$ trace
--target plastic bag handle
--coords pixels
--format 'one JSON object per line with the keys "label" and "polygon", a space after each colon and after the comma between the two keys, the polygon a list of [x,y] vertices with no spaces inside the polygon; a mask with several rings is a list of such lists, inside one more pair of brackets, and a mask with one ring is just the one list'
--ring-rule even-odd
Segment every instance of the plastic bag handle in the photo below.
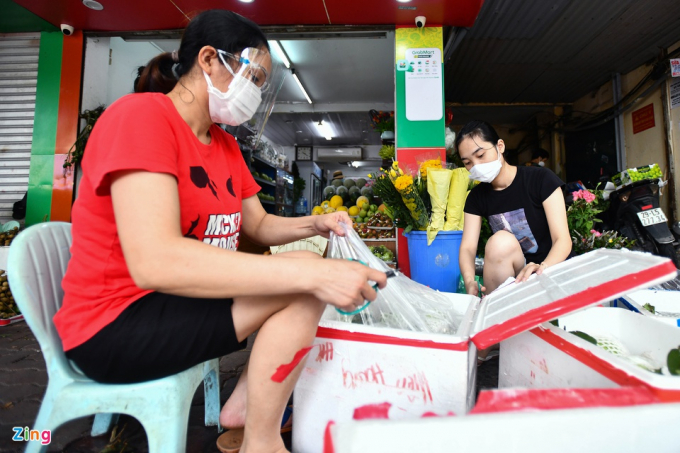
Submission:
{"label": "plastic bag handle", "polygon": [[[335,308],[337,312],[343,315],[349,316],[354,315],[359,313],[365,309],[370,305],[370,301],[366,300],[364,304],[356,309],[350,312],[345,311],[340,309],[336,307]],[[366,266],[369,264],[363,261],[350,258],[346,258],[350,261],[357,261]],[[373,286],[374,291],[378,291],[378,285],[376,282]]]}

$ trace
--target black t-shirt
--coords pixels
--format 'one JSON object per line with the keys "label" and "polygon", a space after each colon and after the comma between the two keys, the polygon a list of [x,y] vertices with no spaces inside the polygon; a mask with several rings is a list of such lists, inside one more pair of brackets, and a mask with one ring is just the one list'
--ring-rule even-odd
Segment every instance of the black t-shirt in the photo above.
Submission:
{"label": "black t-shirt", "polygon": [[544,168],[538,167],[517,167],[517,173],[512,183],[506,188],[499,191],[493,190],[491,183],[480,183],[471,191],[466,201],[464,212],[486,218],[489,222],[491,228],[494,233],[500,230],[512,232],[519,242],[527,262],[541,263],[548,254],[552,246],[552,241],[546,216],[542,203],[558,188],[564,185],[561,179],[552,172]]}

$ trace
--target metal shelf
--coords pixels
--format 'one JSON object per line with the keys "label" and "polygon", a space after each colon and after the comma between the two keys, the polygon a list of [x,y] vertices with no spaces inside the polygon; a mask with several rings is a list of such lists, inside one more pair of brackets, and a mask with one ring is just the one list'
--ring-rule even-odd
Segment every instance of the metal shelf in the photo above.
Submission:
{"label": "metal shelf", "polygon": [[260,178],[254,177],[255,181],[266,185],[276,186],[276,184],[275,182],[271,182]]}

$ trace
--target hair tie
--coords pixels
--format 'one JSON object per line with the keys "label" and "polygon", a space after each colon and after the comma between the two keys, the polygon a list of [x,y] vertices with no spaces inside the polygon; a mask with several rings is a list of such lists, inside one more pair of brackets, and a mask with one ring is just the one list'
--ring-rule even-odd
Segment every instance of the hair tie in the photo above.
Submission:
{"label": "hair tie", "polygon": [[178,81],[180,77],[178,73],[178,67],[181,65],[178,63],[174,63],[176,64],[173,64],[171,69],[174,76]]}
{"label": "hair tie", "polygon": [[172,60],[177,63],[178,61],[179,63],[179,58],[177,50],[173,50],[171,54]]}

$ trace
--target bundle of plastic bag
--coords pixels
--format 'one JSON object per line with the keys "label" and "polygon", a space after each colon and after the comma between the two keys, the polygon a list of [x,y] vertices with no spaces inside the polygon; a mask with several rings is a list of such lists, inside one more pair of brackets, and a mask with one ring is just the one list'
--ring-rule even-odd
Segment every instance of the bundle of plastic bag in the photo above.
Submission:
{"label": "bundle of plastic bag", "polygon": [[[340,314],[334,310],[328,319],[356,323],[379,327],[387,327],[420,332],[444,334],[455,334],[462,318],[453,308],[454,303],[451,295],[439,292],[413,281],[399,272],[395,271],[395,277],[388,279],[387,287],[378,290],[377,299],[360,312],[350,316]],[[329,258],[358,260],[373,268],[386,272],[391,270],[383,261],[373,255],[365,244],[352,228],[342,224],[346,236],[341,236],[331,233],[328,254]],[[464,307],[460,312],[466,312]]]}
{"label": "bundle of plastic bag", "polygon": [[450,185],[452,177],[452,170],[439,168],[427,168],[427,189],[431,202],[431,217],[427,229],[427,243],[429,247],[436,237],[438,231],[443,229],[445,221],[445,213],[446,211]]}
{"label": "bundle of plastic bag", "polygon": [[468,187],[470,180],[469,176],[470,174],[467,169],[461,167],[452,170],[452,177],[449,190],[447,206],[446,221],[443,230],[448,231],[463,230],[464,224],[464,219],[463,210],[468,192]]}

